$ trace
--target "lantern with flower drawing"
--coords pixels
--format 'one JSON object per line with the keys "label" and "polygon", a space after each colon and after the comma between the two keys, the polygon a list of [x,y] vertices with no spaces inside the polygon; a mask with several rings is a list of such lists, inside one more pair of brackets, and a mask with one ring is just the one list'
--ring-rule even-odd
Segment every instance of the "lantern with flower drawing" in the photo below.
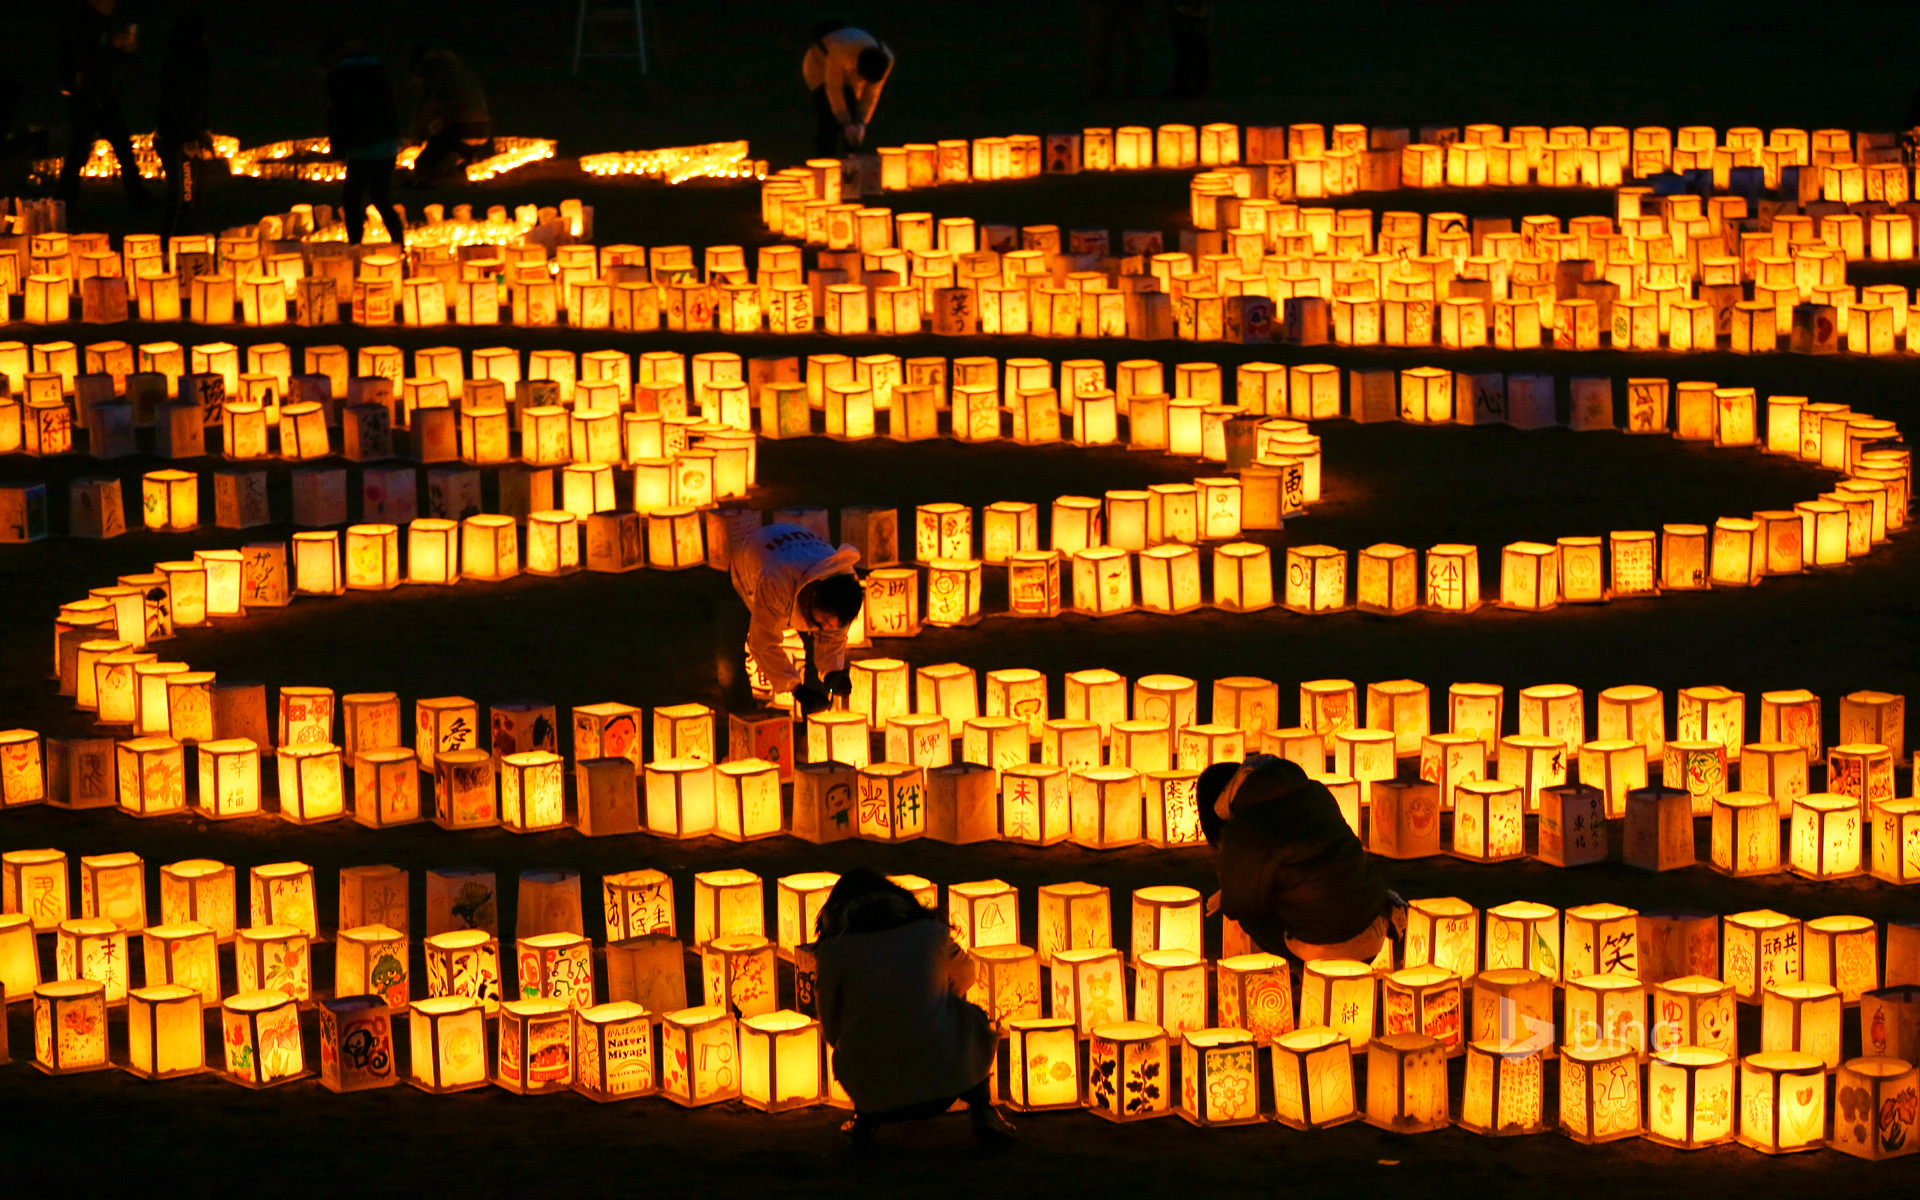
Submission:
{"label": "lantern with flower drawing", "polygon": [[723,1007],[701,1006],[666,1014],[661,1023],[661,1091],[669,1099],[682,1106],[695,1107],[739,1097],[740,1087],[736,1018]]}
{"label": "lantern with flower drawing", "polygon": [[224,1078],[248,1088],[274,1087],[308,1076],[296,1002],[288,993],[270,989],[244,990],[223,1002],[221,1009],[221,1025],[225,1059]]}
{"label": "lantern with flower drawing", "polygon": [[1101,1024],[1092,1030],[1088,1045],[1087,1104],[1095,1114],[1114,1121],[1125,1122],[1166,1115],[1171,1109],[1171,1085],[1167,1035],[1160,1027],[1136,1020]]}
{"label": "lantern with flower drawing", "polygon": [[1039,1017],[1041,1009],[1040,957],[1032,947],[1015,944],[976,947],[971,953],[977,972],[967,997],[989,1015],[990,1020],[1001,1023],[1015,1019]]}
{"label": "lantern with flower drawing", "polygon": [[1008,1106],[1016,1111],[1037,1111],[1080,1107],[1079,1041],[1073,1020],[1059,1018],[1022,1018],[1008,1022],[1004,1048],[997,1065],[999,1092]]}
{"label": "lantern with flower drawing", "polygon": [[1736,1138],[1743,1145],[1770,1155],[1818,1149],[1826,1137],[1827,1070],[1819,1056],[1793,1051],[1763,1051],[1740,1060],[1740,1115]]}
{"label": "lantern with flower drawing", "polygon": [[498,940],[483,929],[462,929],[428,936],[424,942],[428,997],[465,996],[479,1001],[489,1014],[496,1009],[502,997],[502,987]]}
{"label": "lantern with flower drawing", "polygon": [[1260,1111],[1258,1057],[1252,1038],[1243,1029],[1192,1029],[1181,1035],[1181,1098],[1176,1110],[1181,1117],[1198,1126],[1221,1126],[1257,1123],[1264,1119]]}
{"label": "lantern with flower drawing", "polygon": [[1723,1144],[1733,1139],[1733,1114],[1735,1066],[1726,1051],[1696,1047],[1675,1047],[1656,1056],[1648,1066],[1646,1128],[1644,1135],[1650,1142],[1678,1149],[1691,1150]]}
{"label": "lantern with flower drawing", "polygon": [[1920,1105],[1915,1102],[1920,1090],[1920,1071],[1904,1059],[1863,1056],[1842,1064],[1836,1077],[1834,1127],[1829,1145],[1840,1152],[1864,1159],[1881,1160],[1920,1152]]}
{"label": "lantern with flower drawing", "polygon": [[1109,889],[1103,886],[1078,882],[1043,884],[1038,890],[1039,927],[1037,943],[1040,958],[1048,963],[1062,950],[1105,949],[1112,945]]}
{"label": "lantern with flower drawing", "polygon": [[59,1075],[106,1069],[112,1066],[108,1059],[107,1005],[104,985],[96,980],[73,979],[39,984],[32,990],[35,1045],[34,1066],[46,1074]]}
{"label": "lantern with flower drawing", "polygon": [[1803,929],[1802,979],[1807,982],[1829,985],[1837,989],[1847,1005],[1858,1003],[1864,993],[1877,987],[1880,981],[1879,934],[1875,922],[1862,916],[1836,915],[1806,920]]}

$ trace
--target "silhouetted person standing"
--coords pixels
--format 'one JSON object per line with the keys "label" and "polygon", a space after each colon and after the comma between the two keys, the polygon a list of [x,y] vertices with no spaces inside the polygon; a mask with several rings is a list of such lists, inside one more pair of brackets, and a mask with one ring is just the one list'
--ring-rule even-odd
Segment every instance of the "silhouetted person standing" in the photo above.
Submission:
{"label": "silhouetted person standing", "polygon": [[166,194],[161,233],[168,237],[192,232],[199,205],[199,183],[195,177],[195,163],[212,155],[208,99],[209,78],[212,67],[206,19],[190,8],[180,13],[173,25],[161,69],[160,96],[156,125],[155,148],[165,172]]}
{"label": "silhouetted person standing", "polygon": [[137,207],[150,202],[140,177],[126,124],[113,88],[114,76],[123,60],[136,48],[136,28],[117,17],[117,0],[64,0],[62,12],[60,78],[69,109],[69,140],[57,194],[70,208],[77,207],[79,177],[96,141],[104,137],[114,151],[129,200]]}
{"label": "silhouetted person standing", "polygon": [[382,60],[357,39],[335,38],[323,47],[320,58],[327,69],[327,131],[333,158],[344,160],[346,169],[342,207],[350,245],[362,241],[367,203],[371,201],[395,246],[404,245],[404,223],[391,201],[391,184],[399,149],[398,122],[390,83]]}
{"label": "silhouetted person standing", "polygon": [[803,60],[803,79],[811,92],[816,120],[815,152],[822,157],[836,157],[861,149],[881,92],[895,62],[892,50],[870,33],[839,21],[828,21],[814,28],[814,39]]}
{"label": "silhouetted person standing", "polygon": [[484,85],[470,67],[451,50],[419,47],[414,52],[411,70],[418,92],[414,113],[413,137],[425,143],[414,164],[415,177],[422,183],[436,183],[459,177],[466,165],[492,153],[492,126]]}
{"label": "silhouetted person standing", "polygon": [[1168,23],[1175,59],[1174,79],[1167,98],[1188,99],[1204,97],[1209,92],[1211,80],[1210,25],[1213,5],[1211,0],[1168,0]]}

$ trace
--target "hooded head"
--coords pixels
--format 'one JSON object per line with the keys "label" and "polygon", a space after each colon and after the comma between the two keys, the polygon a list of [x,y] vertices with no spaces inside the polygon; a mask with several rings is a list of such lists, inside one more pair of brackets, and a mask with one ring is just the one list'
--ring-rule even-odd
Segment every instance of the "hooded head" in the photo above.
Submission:
{"label": "hooded head", "polygon": [[1253,755],[1244,762],[1217,763],[1205,768],[1197,782],[1198,815],[1203,834],[1210,845],[1216,843],[1221,829],[1229,818],[1244,774],[1257,770],[1269,774],[1286,789],[1309,780],[1304,770],[1297,762],[1269,755]]}

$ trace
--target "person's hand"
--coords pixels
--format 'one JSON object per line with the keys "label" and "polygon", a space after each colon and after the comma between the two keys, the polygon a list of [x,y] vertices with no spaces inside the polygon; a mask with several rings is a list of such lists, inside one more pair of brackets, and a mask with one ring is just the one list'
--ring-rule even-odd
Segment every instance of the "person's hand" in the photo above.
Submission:
{"label": "person's hand", "polygon": [[823,678],[824,689],[831,696],[848,697],[851,693],[851,679],[849,671],[845,670],[829,671]]}
{"label": "person's hand", "polygon": [[844,128],[844,133],[849,146],[855,149],[862,148],[867,126],[863,123],[848,123]]}
{"label": "person's hand", "polygon": [[803,716],[810,716],[827,708],[830,703],[829,693],[823,688],[813,685],[802,685],[794,690],[792,695]]}

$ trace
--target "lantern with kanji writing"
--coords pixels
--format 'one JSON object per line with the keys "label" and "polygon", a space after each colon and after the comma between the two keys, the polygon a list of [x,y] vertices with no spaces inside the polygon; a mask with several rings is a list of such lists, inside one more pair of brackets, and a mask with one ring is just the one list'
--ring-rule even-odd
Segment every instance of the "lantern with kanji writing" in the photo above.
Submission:
{"label": "lantern with kanji writing", "polygon": [[[1710,867],[1719,873],[1736,877],[1777,874],[1782,868],[1780,824],[1776,800],[1769,795],[1738,790],[1714,797],[1711,830]],[[1743,764],[1743,783],[1746,770]]]}
{"label": "lantern with kanji writing", "polygon": [[1722,920],[1722,957],[1721,978],[1732,987],[1737,998],[1746,1003],[1759,1003],[1767,987],[1780,983],[1800,981],[1802,971],[1802,948],[1804,936],[1801,920],[1770,910],[1754,910],[1725,916]]}
{"label": "lantern with kanji writing", "polygon": [[1843,879],[1862,872],[1862,804],[1857,798],[1831,793],[1810,793],[1793,800],[1788,837],[1789,869],[1796,875],[1818,880]]}

